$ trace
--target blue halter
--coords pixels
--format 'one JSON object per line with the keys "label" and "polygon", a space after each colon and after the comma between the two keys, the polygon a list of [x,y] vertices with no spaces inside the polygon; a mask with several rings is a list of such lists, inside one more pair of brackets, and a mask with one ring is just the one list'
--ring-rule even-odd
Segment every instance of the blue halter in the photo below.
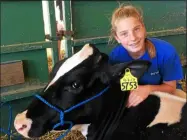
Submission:
{"label": "blue halter", "polygon": [[107,87],[99,93],[96,95],[90,98],[75,105],[64,111],[61,110],[52,105],[39,95],[35,94],[37,95],[33,95],[36,97],[44,103],[50,107],[58,112],[59,112],[60,116],[60,122],[54,125],[53,129],[54,129],[61,125],[62,126],[65,124],[70,124],[70,126],[68,130],[62,135],[57,138],[56,140],[60,140],[66,136],[71,129],[73,125],[74,124],[70,121],[64,121],[64,114],[67,113],[80,106],[87,103],[88,102],[98,97],[103,94],[103,93],[109,89],[109,86]]}
{"label": "blue halter", "polygon": [[8,138],[8,140],[11,140],[11,136],[15,138],[16,137],[18,138],[16,139],[21,140],[20,136],[15,136],[13,133],[14,132],[11,132],[12,118],[12,108],[10,104],[11,103],[8,103],[0,102],[0,108],[6,105],[8,106],[9,114],[9,119],[8,130],[4,130],[6,129],[0,127],[0,131],[6,134],[7,134]]}

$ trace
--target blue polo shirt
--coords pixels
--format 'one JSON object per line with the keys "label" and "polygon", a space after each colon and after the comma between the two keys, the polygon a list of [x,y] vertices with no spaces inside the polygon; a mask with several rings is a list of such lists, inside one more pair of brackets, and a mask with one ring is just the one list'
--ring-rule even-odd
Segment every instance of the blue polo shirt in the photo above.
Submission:
{"label": "blue polo shirt", "polygon": [[[154,44],[156,51],[156,58],[155,56],[152,60],[150,57],[147,50],[144,54],[144,55],[139,58],[141,60],[147,60],[151,62],[152,63],[150,67],[147,72],[145,72],[143,76],[139,79],[139,84],[142,85],[150,84],[151,85],[158,85],[162,83],[164,81],[179,80],[183,79],[183,73],[181,64],[180,59],[174,46],[167,42],[166,41],[155,38],[147,38]],[[117,45],[112,51],[109,56],[109,63],[114,64],[116,63],[127,62],[134,60],[128,53],[126,49],[121,45]],[[176,87],[181,89],[181,84],[180,86],[178,82]]]}

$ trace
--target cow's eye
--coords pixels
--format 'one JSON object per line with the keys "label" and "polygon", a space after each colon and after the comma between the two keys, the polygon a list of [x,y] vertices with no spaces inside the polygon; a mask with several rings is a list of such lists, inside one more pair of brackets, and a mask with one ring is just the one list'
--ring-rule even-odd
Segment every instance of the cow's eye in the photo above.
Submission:
{"label": "cow's eye", "polygon": [[72,85],[73,88],[79,88],[80,86],[80,84],[76,82],[73,82]]}

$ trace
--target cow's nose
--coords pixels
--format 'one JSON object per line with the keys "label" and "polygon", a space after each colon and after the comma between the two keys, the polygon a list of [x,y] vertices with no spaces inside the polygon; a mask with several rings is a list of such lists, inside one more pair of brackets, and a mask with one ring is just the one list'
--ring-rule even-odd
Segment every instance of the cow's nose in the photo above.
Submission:
{"label": "cow's nose", "polygon": [[16,123],[17,130],[20,131],[21,131],[27,128],[27,125],[26,124],[22,124]]}
{"label": "cow's nose", "polygon": [[19,114],[15,117],[14,126],[18,133],[19,133],[25,137],[29,138],[28,133],[31,127],[32,122],[31,119],[27,118],[26,117],[26,113],[27,111],[22,112],[24,113]]}

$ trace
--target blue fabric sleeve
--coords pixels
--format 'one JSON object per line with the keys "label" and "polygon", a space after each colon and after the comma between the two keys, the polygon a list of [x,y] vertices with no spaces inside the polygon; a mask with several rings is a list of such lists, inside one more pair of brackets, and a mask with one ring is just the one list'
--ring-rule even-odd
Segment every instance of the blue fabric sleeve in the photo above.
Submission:
{"label": "blue fabric sleeve", "polygon": [[115,64],[116,63],[115,60],[115,51],[114,50],[109,54],[109,58],[108,63],[111,64]]}
{"label": "blue fabric sleeve", "polygon": [[163,60],[164,61],[163,63],[163,67],[161,67],[162,74],[163,78],[163,81],[179,80],[183,79],[183,72],[181,64],[180,59],[176,52],[173,52],[169,57]]}

